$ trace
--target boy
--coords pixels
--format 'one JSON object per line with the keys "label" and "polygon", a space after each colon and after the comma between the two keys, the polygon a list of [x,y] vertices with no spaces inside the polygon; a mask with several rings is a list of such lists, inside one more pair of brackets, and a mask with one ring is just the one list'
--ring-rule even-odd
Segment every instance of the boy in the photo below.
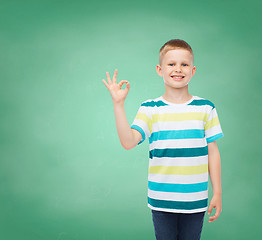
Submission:
{"label": "boy", "polygon": [[[117,85],[117,68],[115,71],[112,82],[107,71],[108,84],[103,78],[104,83],[112,96],[114,108],[117,130],[122,145],[126,150],[131,149],[140,144],[148,137],[149,140],[148,200],[148,207],[151,208],[156,240],[191,240],[200,239],[205,212],[211,213],[212,209],[216,207],[216,214],[210,218],[209,222],[216,220],[222,210],[221,197],[221,165],[219,151],[215,141],[224,136],[219,121],[215,106],[210,100],[190,95],[188,91],[188,84],[195,73],[194,59],[193,52],[189,44],[179,39],[172,39],[164,44],[160,49],[159,60],[156,70],[160,77],[163,77],[166,91],[162,96],[142,102],[133,123],[130,128],[125,114],[124,101],[130,88],[128,80],[122,80]],[[209,173],[213,189],[213,196],[208,209],[208,173]],[[125,82],[127,84],[125,89],[120,89]]]}

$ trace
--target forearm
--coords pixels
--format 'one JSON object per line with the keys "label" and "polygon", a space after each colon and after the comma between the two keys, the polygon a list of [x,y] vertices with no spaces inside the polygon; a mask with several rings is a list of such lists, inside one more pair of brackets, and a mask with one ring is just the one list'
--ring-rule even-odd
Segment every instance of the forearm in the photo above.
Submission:
{"label": "forearm", "polygon": [[210,153],[208,153],[208,165],[209,175],[211,180],[213,191],[213,195],[220,195],[222,194],[221,181],[221,163],[220,154],[218,148],[216,148]]}
{"label": "forearm", "polygon": [[124,106],[124,102],[120,103],[113,103],[115,116],[116,125],[118,134],[121,144],[125,149],[129,149],[129,145],[130,147],[133,143],[133,134],[130,126],[126,117]]}

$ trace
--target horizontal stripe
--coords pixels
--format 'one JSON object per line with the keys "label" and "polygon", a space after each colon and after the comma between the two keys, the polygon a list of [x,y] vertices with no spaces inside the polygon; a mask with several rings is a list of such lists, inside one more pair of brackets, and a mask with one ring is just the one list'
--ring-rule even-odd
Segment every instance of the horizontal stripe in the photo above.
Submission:
{"label": "horizontal stripe", "polygon": [[208,182],[197,183],[193,184],[182,184],[164,183],[160,183],[148,181],[148,187],[149,189],[154,191],[169,192],[188,193],[198,192],[205,191],[208,189]]}
{"label": "horizontal stripe", "polygon": [[132,125],[131,128],[131,129],[135,129],[141,133],[142,137],[141,141],[138,143],[138,145],[142,143],[145,139],[146,135],[145,137],[145,133],[142,128],[136,125]]}
{"label": "horizontal stripe", "polygon": [[163,140],[159,140],[155,142],[151,142],[153,143],[149,145],[149,150],[151,150],[157,148],[161,149],[168,148],[188,148],[188,146],[193,147],[191,148],[201,147],[205,147],[207,143],[205,138],[200,138],[198,139],[173,139]]}
{"label": "horizontal stripe", "polygon": [[190,175],[190,177],[187,175],[167,175],[155,174],[149,173],[148,176],[148,181],[158,182],[167,183],[175,183],[188,184],[201,182],[208,181],[208,172],[205,173],[193,175]]}
{"label": "horizontal stripe", "polygon": [[192,105],[199,106],[208,105],[212,107],[212,109],[215,108],[215,105],[210,101],[206,99],[195,99],[190,103],[187,105]]}
{"label": "horizontal stripe", "polygon": [[169,148],[163,149],[153,149],[149,151],[149,156],[150,158],[157,157],[188,157],[203,156],[208,154],[208,148],[206,145],[205,147],[191,148],[183,148],[171,149],[173,148],[167,149]]}
{"label": "horizontal stripe", "polygon": [[146,101],[141,104],[141,106],[150,107],[155,107],[168,106],[168,104],[167,104],[160,100],[161,101],[156,101],[152,100],[150,101]]}
{"label": "horizontal stripe", "polygon": [[208,155],[204,155],[206,156],[192,157],[181,157],[171,158],[165,157],[159,158],[155,157],[151,159],[149,159],[149,165],[152,166],[164,165],[165,166],[193,166],[197,165],[208,164]]}
{"label": "horizontal stripe", "polygon": [[179,121],[200,120],[206,122],[209,116],[207,113],[203,112],[181,112],[177,113],[166,113],[158,114],[160,113],[154,114],[152,114],[152,122],[153,124],[159,122],[166,122],[170,121],[174,122]]}
{"label": "horizontal stripe", "polygon": [[187,120],[183,121],[177,121],[174,125],[174,122],[170,121],[160,121],[156,123],[153,124],[152,133],[155,132],[162,130],[164,131],[175,130],[183,130],[200,129],[204,129],[205,122],[202,120]]}
{"label": "horizontal stripe", "polygon": [[[152,100],[148,100],[144,102],[140,105],[142,106],[149,107],[155,107],[168,106],[170,105],[166,103],[161,100],[156,101]],[[208,105],[212,107],[213,108],[215,108],[215,105],[210,101],[206,99],[194,99],[193,101],[186,105],[204,106]],[[195,95],[194,97],[196,97]]]}
{"label": "horizontal stripe", "polygon": [[148,197],[155,199],[171,200],[176,201],[192,201],[201,200],[207,198],[208,198],[208,190],[199,192],[187,193],[168,192],[163,192],[155,191],[148,189]]}
{"label": "horizontal stripe", "polygon": [[152,132],[152,121],[150,117],[145,113],[141,112],[138,112],[136,116],[132,125],[137,125],[146,126],[150,133]]}
{"label": "horizontal stripe", "polygon": [[179,139],[189,139],[200,138],[204,138],[205,134],[203,129],[189,129],[185,130],[175,130],[163,131],[159,131],[152,133],[150,139],[150,143],[152,143],[154,141],[160,140]]}
{"label": "horizontal stripe", "polygon": [[218,133],[220,134],[217,134],[213,136],[206,139],[207,143],[213,142],[214,141],[224,136],[224,134],[222,133]]}
{"label": "horizontal stripe", "polygon": [[195,201],[179,201],[161,200],[155,199],[148,197],[148,202],[151,206],[155,207],[173,209],[183,209],[190,210],[195,209],[202,208],[206,207],[208,203],[208,199],[206,199]]}
{"label": "horizontal stripe", "polygon": [[149,204],[148,205],[149,208],[154,210],[157,211],[169,212],[174,213],[172,212],[179,213],[187,213],[189,214],[201,212],[206,212],[208,207],[207,206],[203,208],[194,209],[188,210],[184,209],[180,210],[182,209],[174,209],[160,208],[154,207]]}
{"label": "horizontal stripe", "polygon": [[219,121],[218,116],[217,116],[215,117],[214,117],[210,120],[206,122],[204,129],[205,130],[207,130],[215,126],[220,124]]}
{"label": "horizontal stripe", "polygon": [[191,175],[200,174],[208,172],[208,164],[202,164],[204,165],[190,166],[150,166],[148,170],[148,173],[158,174],[167,175]]}

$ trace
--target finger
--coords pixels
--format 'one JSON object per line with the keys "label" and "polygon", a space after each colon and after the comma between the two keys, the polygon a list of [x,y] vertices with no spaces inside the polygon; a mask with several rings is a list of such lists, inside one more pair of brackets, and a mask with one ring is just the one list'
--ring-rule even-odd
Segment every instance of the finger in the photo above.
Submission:
{"label": "finger", "polygon": [[216,215],[209,217],[209,222],[214,222],[212,221],[216,220]]}
{"label": "finger", "polygon": [[129,91],[130,87],[130,83],[128,82],[126,86],[126,90],[127,88]]}
{"label": "finger", "polygon": [[219,216],[219,212],[216,208],[216,212],[214,216],[209,217],[210,221],[209,222],[215,221]]}
{"label": "finger", "polygon": [[128,84],[130,83],[126,80],[121,80],[118,85],[120,86],[120,89],[122,87],[124,83]]}
{"label": "finger", "polygon": [[107,78],[109,85],[113,83],[112,82],[110,78],[109,72],[106,72],[107,76]]}
{"label": "finger", "polygon": [[109,90],[110,90],[109,87],[109,85],[107,83],[103,78],[102,80],[107,88]]}
{"label": "finger", "polygon": [[218,218],[220,214],[220,210],[218,209],[216,209],[216,212],[214,216],[212,217],[216,219]]}
{"label": "finger", "polygon": [[116,83],[117,83],[117,74],[118,70],[116,68],[113,76],[113,82]]}
{"label": "finger", "polygon": [[126,88],[124,90],[128,93],[130,89],[130,83],[128,81],[126,84]]}
{"label": "finger", "polygon": [[211,222],[215,221],[218,217],[212,216],[214,217],[210,217],[209,222]]}
{"label": "finger", "polygon": [[213,220],[211,219],[215,219],[219,216],[216,214],[213,216],[209,217],[209,219]]}
{"label": "finger", "polygon": [[211,204],[208,209],[208,215],[210,215],[212,211],[213,207]]}

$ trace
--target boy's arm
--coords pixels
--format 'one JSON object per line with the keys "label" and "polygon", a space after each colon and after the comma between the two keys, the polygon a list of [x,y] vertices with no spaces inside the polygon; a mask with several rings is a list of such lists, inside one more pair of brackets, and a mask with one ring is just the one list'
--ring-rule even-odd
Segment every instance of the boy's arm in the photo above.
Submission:
{"label": "boy's arm", "polygon": [[[106,72],[108,81],[107,83],[104,79],[102,80],[109,91],[111,95],[113,101],[115,116],[116,123],[118,135],[122,146],[127,150],[132,148],[135,147],[142,138],[142,136],[139,132],[135,130],[130,127],[126,117],[124,106],[124,102],[130,88],[130,83],[126,80],[121,80],[118,84],[117,81],[117,76],[118,70],[116,69],[113,76],[112,81],[109,74],[109,72]],[[121,89],[121,88],[125,82],[126,83],[126,87],[125,89]]]}
{"label": "boy's arm", "polygon": [[124,103],[114,103],[114,109],[116,124],[118,135],[122,146],[127,150],[134,148],[142,138],[142,136],[137,130],[133,129],[131,129],[127,120],[124,107]]}
{"label": "boy's arm", "polygon": [[208,143],[208,164],[209,168],[208,168],[211,181],[212,185],[213,193],[215,195],[220,195],[222,194],[221,183],[221,163],[220,154],[217,146],[216,141],[212,141],[214,142]]}
{"label": "boy's arm", "polygon": [[210,221],[209,222],[215,221],[219,216],[221,211],[222,211],[222,204],[221,197],[222,193],[221,182],[221,163],[220,154],[215,140],[214,142],[208,143],[208,167],[209,175],[211,180],[213,192],[213,197],[210,203],[210,205],[208,209],[208,214],[210,214],[213,208],[216,208],[216,212],[215,215],[210,217]]}

